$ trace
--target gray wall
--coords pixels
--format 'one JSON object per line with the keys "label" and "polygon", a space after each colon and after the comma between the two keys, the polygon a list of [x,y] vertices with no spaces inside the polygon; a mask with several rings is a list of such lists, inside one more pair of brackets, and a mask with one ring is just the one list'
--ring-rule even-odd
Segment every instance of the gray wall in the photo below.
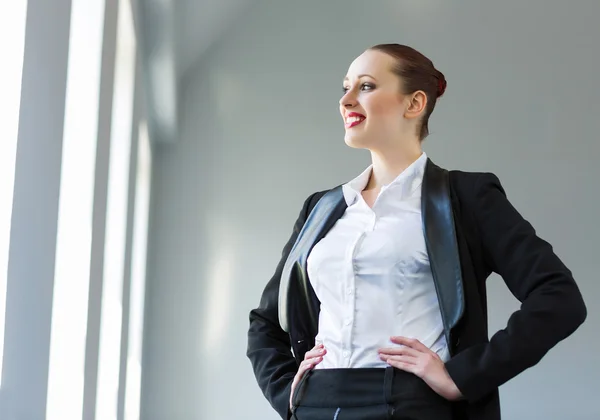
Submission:
{"label": "gray wall", "polygon": [[[212,48],[181,83],[179,142],[156,149],[141,417],[146,420],[231,419],[277,419],[257,386],[245,354],[248,311],[258,304],[260,293],[273,272],[304,198],[314,191],[329,188],[354,177],[369,164],[369,153],[346,148],[338,108],[342,79],[351,60],[373,43],[404,42],[424,52],[447,77],[449,89],[433,115],[425,150],[436,163],[448,168],[494,172],[501,178],[510,199],[571,268],[585,296],[589,311],[588,321],[576,334],[553,350],[541,363],[500,388],[504,419],[600,419],[596,393],[600,387],[598,320],[600,296],[597,261],[600,168],[596,164],[600,155],[598,105],[599,27],[600,3],[594,0],[569,2],[541,0],[492,2],[424,0],[362,2],[349,1],[257,2],[220,43]],[[489,278],[490,331],[503,328],[510,313],[520,306],[497,276]]]}

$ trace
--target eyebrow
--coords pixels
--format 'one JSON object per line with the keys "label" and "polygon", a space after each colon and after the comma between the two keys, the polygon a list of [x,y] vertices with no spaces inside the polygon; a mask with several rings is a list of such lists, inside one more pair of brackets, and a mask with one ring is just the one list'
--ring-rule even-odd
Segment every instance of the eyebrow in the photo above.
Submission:
{"label": "eyebrow", "polygon": [[[360,78],[366,76],[371,78],[375,80],[376,80],[376,78],[368,74],[361,74],[356,78]],[[348,76],[347,75],[344,79],[344,81],[349,80]]]}

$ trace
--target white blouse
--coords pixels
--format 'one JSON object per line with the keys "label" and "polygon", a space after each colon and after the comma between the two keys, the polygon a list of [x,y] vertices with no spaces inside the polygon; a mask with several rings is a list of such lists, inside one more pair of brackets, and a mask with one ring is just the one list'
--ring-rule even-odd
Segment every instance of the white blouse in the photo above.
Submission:
{"label": "white blouse", "polygon": [[402,336],[416,338],[446,361],[449,357],[440,311],[425,243],[421,213],[421,188],[427,157],[424,153],[387,186],[383,186],[372,208],[367,205],[361,194],[368,182],[372,169],[371,165],[359,176],[341,187],[348,206],[344,214],[322,240],[315,245],[308,258],[307,269],[311,283],[321,303],[317,343],[323,343],[328,352],[317,368],[350,368],[387,367],[386,363],[379,358],[378,348],[399,346],[390,342],[390,336]]}

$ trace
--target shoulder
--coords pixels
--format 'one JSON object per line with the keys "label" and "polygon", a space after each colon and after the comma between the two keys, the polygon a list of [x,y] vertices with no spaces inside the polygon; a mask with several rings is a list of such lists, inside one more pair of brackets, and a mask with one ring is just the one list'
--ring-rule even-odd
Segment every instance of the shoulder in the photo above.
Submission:
{"label": "shoulder", "polygon": [[496,190],[504,194],[504,189],[498,176],[491,172],[473,172],[458,170],[449,170],[449,180],[452,191],[462,199],[474,199],[483,191]]}
{"label": "shoulder", "polygon": [[306,218],[310,212],[318,202],[321,198],[329,192],[341,187],[339,184],[338,186],[328,189],[317,191],[310,194],[304,201],[303,211]]}
{"label": "shoulder", "polygon": [[308,199],[309,201],[310,207],[312,207],[326,194],[334,189],[335,188],[331,188],[331,189],[322,190],[320,191],[314,192],[310,195]]}
{"label": "shoulder", "polygon": [[449,182],[452,195],[461,197],[462,199],[464,196],[471,197],[477,194],[477,191],[483,186],[493,186],[493,189],[499,189],[503,191],[499,178],[493,172],[480,172],[468,171],[457,169],[450,169],[439,166],[429,158],[427,167],[425,171],[425,177],[440,170],[448,173]]}

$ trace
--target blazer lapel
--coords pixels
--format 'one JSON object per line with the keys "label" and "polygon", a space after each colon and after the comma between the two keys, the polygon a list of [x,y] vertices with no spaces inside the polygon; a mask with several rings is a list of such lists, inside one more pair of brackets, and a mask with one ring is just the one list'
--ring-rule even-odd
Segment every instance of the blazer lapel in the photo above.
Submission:
{"label": "blazer lapel", "polygon": [[449,177],[448,171],[441,168],[428,159],[425,171],[422,187],[422,216],[425,239],[428,255],[437,293],[448,346],[451,347],[450,331],[458,323],[464,312],[464,297],[462,273],[450,194]]}
{"label": "blazer lapel", "polygon": [[[341,186],[339,186],[325,193],[313,208],[300,232],[283,268],[280,282],[278,308],[279,321],[283,330],[289,332],[290,319],[288,318],[290,313],[290,305],[306,303],[309,316],[307,328],[316,330],[318,326],[318,300],[309,281],[307,273],[307,258],[316,243],[322,239],[333,226],[343,215],[347,207]],[[288,299],[292,285],[294,293],[300,293],[292,299]]]}
{"label": "blazer lapel", "polygon": [[[450,332],[463,315],[465,306],[461,265],[451,202],[448,171],[441,168],[428,159],[422,185],[422,220],[427,250],[438,299],[447,342],[451,348]],[[347,207],[340,185],[325,194],[311,211],[285,263],[280,282],[278,308],[279,321],[283,330],[290,333],[290,324],[299,325],[303,330],[317,333],[318,317],[319,303],[307,275],[307,258],[315,244],[323,238],[344,213]],[[290,314],[308,312],[308,318],[289,320]],[[295,305],[303,305],[300,311],[296,311]],[[291,292],[295,294],[293,299],[287,299]]]}

